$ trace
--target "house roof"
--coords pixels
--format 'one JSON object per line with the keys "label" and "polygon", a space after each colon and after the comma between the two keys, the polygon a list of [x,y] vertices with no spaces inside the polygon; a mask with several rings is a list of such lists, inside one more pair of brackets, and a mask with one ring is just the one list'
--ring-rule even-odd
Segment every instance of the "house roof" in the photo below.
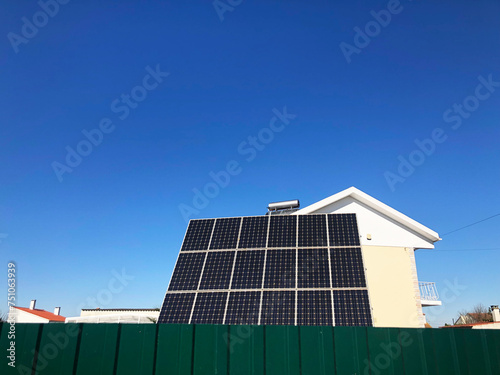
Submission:
{"label": "house roof", "polygon": [[438,233],[421,224],[398,211],[385,204],[354,187],[351,187],[340,192],[315,203],[293,213],[294,215],[311,214],[325,207],[348,197],[358,201],[376,211],[386,216],[419,234],[431,242],[435,242],[441,240]]}
{"label": "house roof", "polygon": [[484,325],[491,324],[497,324],[500,322],[495,322],[491,321],[493,322],[483,322],[464,324],[454,325],[439,327],[442,328],[470,328],[474,326]]}
{"label": "house roof", "polygon": [[47,311],[40,309],[32,309],[20,307],[15,306],[14,308],[40,317],[46,319],[50,321],[54,321],[65,322],[65,317],[60,315],[56,315]]}

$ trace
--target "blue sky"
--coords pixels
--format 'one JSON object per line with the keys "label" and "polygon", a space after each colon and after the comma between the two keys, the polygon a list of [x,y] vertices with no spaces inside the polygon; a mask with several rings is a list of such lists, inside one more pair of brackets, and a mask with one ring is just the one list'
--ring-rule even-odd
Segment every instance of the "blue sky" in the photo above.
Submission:
{"label": "blue sky", "polygon": [[[353,185],[441,234],[499,213],[500,61],[500,3],[493,1],[418,1],[355,1],[344,4],[324,1],[220,2],[217,11],[212,2],[68,2],[63,4],[47,1],[48,17],[37,2],[4,2],[1,6],[0,143],[0,255],[6,279],[8,260],[17,263],[17,305],[26,307],[31,299],[38,299],[38,307],[50,310],[60,305],[64,316],[79,315],[78,307],[160,307],[187,226],[185,218],[262,215],[270,201],[299,199],[303,207]],[[436,326],[451,321],[458,311],[478,303],[499,305],[500,220],[500,216],[443,237],[434,250],[418,250],[416,256],[420,281],[435,281],[440,290],[447,288],[447,304],[429,321]],[[211,175],[229,168],[232,173],[215,192]],[[194,191],[207,189],[212,198],[193,204]],[[0,288],[1,312],[7,311],[7,286]],[[454,290],[448,283],[465,286]],[[272,121],[278,112],[283,120]]]}

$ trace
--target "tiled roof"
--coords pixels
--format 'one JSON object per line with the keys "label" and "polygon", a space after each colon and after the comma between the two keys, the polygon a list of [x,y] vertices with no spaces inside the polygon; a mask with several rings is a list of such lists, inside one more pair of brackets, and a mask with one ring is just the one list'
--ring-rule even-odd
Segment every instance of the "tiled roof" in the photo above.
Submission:
{"label": "tiled roof", "polygon": [[31,309],[27,308],[19,307],[16,306],[15,308],[22,311],[35,315],[48,320],[51,321],[65,322],[65,317],[60,315],[56,315],[47,311],[40,309]]}

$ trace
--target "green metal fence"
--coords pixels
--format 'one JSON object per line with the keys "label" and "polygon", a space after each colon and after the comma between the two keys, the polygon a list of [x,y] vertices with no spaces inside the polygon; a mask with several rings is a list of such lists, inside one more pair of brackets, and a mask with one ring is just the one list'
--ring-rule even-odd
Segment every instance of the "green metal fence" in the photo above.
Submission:
{"label": "green metal fence", "polygon": [[[395,374],[474,374],[500,374],[500,330],[438,329],[414,329],[349,327],[241,326],[163,324],[17,324],[13,326],[5,323],[0,326],[1,374],[95,375],[102,374],[158,375],[163,374],[298,374]],[[15,350],[15,367],[10,367],[13,357],[9,357]]]}

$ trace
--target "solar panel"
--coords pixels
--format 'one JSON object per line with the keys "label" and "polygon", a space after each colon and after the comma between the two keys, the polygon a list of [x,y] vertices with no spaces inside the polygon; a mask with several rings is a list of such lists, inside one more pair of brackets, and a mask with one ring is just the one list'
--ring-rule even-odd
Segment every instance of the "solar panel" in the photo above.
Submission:
{"label": "solar panel", "polygon": [[250,251],[237,251],[236,260],[233,273],[233,277],[231,285],[231,289],[260,289],[262,286],[262,282],[264,267],[264,262],[265,250],[252,250]]}
{"label": "solar panel", "polygon": [[230,278],[234,260],[235,252],[233,251],[218,251],[216,252],[209,252],[205,264],[199,288],[207,290],[212,289],[229,289]]}
{"label": "solar panel", "polygon": [[335,310],[335,325],[342,326],[371,326],[372,324],[371,313],[367,290],[334,290],[333,294]]}
{"label": "solar panel", "polygon": [[359,235],[358,231],[356,218],[355,214],[328,214],[328,222],[330,246],[360,246]]}
{"label": "solar panel", "polygon": [[330,278],[328,258],[328,253],[327,249],[298,249],[298,275],[297,280],[298,284],[298,288],[319,288],[330,287]]}
{"label": "solar panel", "polygon": [[276,215],[274,216],[270,216],[270,227],[269,232],[268,247],[296,247],[297,225],[297,216],[284,215],[282,216]]}
{"label": "solar panel", "polygon": [[333,325],[331,292],[323,290],[307,291],[300,291],[299,289],[297,299],[297,325]]}
{"label": "solar panel", "polygon": [[332,248],[330,251],[331,265],[332,283],[332,287],[364,287],[366,286],[364,269],[361,252],[361,248]]}
{"label": "solar panel", "polygon": [[232,249],[236,248],[240,226],[241,218],[223,218],[221,219],[217,219],[215,225],[210,245],[210,249]]}
{"label": "solar panel", "polygon": [[181,253],[178,258],[170,284],[168,289],[169,291],[178,290],[196,290],[199,283],[201,273],[206,254],[205,252],[197,252],[193,253]]}
{"label": "solar panel", "polygon": [[213,227],[216,219],[202,219],[200,220],[191,220],[188,227],[183,243],[181,250],[182,251],[204,250],[208,249]]}
{"label": "solar panel", "polygon": [[166,323],[189,323],[190,316],[193,305],[193,302],[195,297],[195,293],[167,293],[165,297],[159,318],[159,322]]}
{"label": "solar panel", "polygon": [[268,250],[267,252],[264,288],[295,288],[296,270],[296,249],[281,249],[279,250]]}
{"label": "solar panel", "polygon": [[315,214],[311,215],[281,215],[191,220],[188,227],[159,318],[159,323],[247,324],[286,325],[371,325],[372,321],[362,254],[355,214]]}
{"label": "solar panel", "polygon": [[298,247],[314,247],[327,246],[327,236],[326,215],[303,215],[299,217]]}
{"label": "solar panel", "polygon": [[193,324],[222,324],[223,320],[227,297],[228,292],[213,292],[211,293],[198,293],[192,315],[191,322]]}
{"label": "solar panel", "polygon": [[266,248],[267,236],[268,228],[269,216],[261,216],[259,217],[244,217],[243,219],[239,243],[238,246],[239,249],[246,248]]}
{"label": "solar panel", "polygon": [[225,324],[258,324],[260,307],[261,293],[260,291],[252,291],[250,292],[231,292],[229,298],[225,320]]}
{"label": "solar panel", "polygon": [[295,325],[295,301],[296,291],[264,291],[263,294],[261,317],[261,325]]}

